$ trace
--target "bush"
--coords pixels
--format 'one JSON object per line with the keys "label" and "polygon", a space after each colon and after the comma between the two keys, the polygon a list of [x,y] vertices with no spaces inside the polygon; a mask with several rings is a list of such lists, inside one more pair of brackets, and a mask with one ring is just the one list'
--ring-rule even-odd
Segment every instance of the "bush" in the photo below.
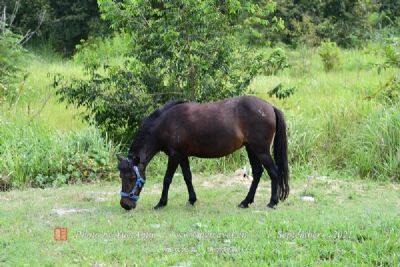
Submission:
{"label": "bush", "polygon": [[321,57],[323,62],[324,70],[327,72],[331,71],[336,68],[337,68],[340,63],[339,50],[335,42],[325,41],[327,42],[322,42],[318,52]]}
{"label": "bush", "polygon": [[9,185],[13,187],[29,186],[40,187],[70,183],[90,181],[109,178],[112,171],[114,171],[113,163],[114,155],[114,148],[110,142],[103,138],[97,130],[93,128],[89,128],[81,131],[62,134],[55,131],[37,122],[33,122],[23,119],[8,121],[0,118],[0,178],[8,177]]}
{"label": "bush", "polygon": [[389,66],[396,67],[400,68],[400,38],[391,38],[388,42],[388,43],[385,47],[384,51],[386,60],[384,64],[389,67]]}
{"label": "bush", "polygon": [[287,56],[285,52],[282,48],[277,48],[273,50],[273,51],[263,63],[264,67],[264,69],[263,74],[268,76],[277,74],[284,69],[289,67],[288,60]]}
{"label": "bush", "polygon": [[392,105],[400,102],[400,72],[395,75],[391,77],[390,78],[379,90],[372,95],[367,97],[367,99],[377,98],[379,100],[386,104]]}

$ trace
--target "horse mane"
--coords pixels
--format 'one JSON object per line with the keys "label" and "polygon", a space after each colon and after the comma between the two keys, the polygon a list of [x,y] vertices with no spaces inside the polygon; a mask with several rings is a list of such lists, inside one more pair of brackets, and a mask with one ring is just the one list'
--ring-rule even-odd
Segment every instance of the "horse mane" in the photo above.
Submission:
{"label": "horse mane", "polygon": [[146,137],[146,135],[150,133],[150,131],[151,127],[155,124],[156,120],[165,112],[175,106],[187,102],[182,100],[178,100],[176,101],[171,101],[167,102],[164,106],[156,110],[143,120],[138,132],[131,145],[129,150],[128,157],[128,158],[132,159],[135,152],[139,151],[142,147],[145,141]]}

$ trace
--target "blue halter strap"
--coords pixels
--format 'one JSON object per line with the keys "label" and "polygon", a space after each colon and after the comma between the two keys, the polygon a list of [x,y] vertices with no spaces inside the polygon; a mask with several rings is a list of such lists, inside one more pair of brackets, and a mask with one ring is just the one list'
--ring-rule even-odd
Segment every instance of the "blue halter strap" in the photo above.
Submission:
{"label": "blue halter strap", "polygon": [[136,175],[136,181],[135,185],[132,190],[128,193],[121,191],[120,193],[121,197],[126,198],[128,198],[134,201],[138,201],[139,200],[139,196],[134,194],[136,191],[144,186],[145,182],[145,181],[141,176],[140,174],[137,166],[133,166],[134,171]]}

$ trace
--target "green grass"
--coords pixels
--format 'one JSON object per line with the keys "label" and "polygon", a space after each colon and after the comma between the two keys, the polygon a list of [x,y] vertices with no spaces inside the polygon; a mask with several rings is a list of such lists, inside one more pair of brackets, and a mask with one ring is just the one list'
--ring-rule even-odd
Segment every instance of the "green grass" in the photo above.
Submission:
{"label": "green grass", "polygon": [[[400,108],[397,103],[390,107],[377,98],[367,98],[374,94],[400,69],[390,68],[378,74],[376,65],[385,61],[382,48],[376,45],[370,45],[363,49],[357,50],[340,50],[341,63],[334,71],[324,72],[322,61],[315,48],[302,48],[287,51],[291,67],[278,75],[270,77],[260,76],[252,83],[251,88],[257,95],[281,107],[286,115],[289,126],[289,142],[291,165],[297,168],[308,167],[309,171],[330,172],[339,171],[343,174],[379,180],[385,180],[389,177],[397,182],[400,178],[400,148],[400,128],[398,124],[400,120]],[[279,84],[297,88],[295,94],[288,99],[280,100],[268,96],[267,92]]]}
{"label": "green grass", "polygon": [[[292,183],[292,192],[287,201],[280,204],[276,210],[267,210],[265,206],[269,197],[269,182],[261,181],[254,204],[248,209],[235,208],[247,193],[248,185],[239,182],[232,176],[221,175],[206,177],[195,175],[194,184],[199,200],[194,207],[186,205],[187,193],[181,174],[176,174],[171,188],[168,206],[158,212],[152,209],[159,199],[161,183],[157,183],[150,177],[141,196],[137,209],[126,213],[119,205],[119,183],[103,183],[69,186],[58,188],[18,190],[0,193],[0,265],[11,266],[63,266],[68,265],[87,266],[92,265],[101,266],[142,265],[155,266],[238,266],[272,265],[287,266],[344,266],[373,265],[396,266],[400,263],[400,217],[399,186],[388,183],[319,177],[308,180],[304,177],[297,177]],[[53,231],[55,227],[68,227],[68,241],[53,241]],[[62,215],[55,214],[56,209],[84,209],[81,213]],[[305,202],[300,199],[304,195],[313,196],[316,202]]]}
{"label": "green grass", "polygon": [[68,107],[64,104],[58,102],[55,96],[55,91],[52,87],[54,74],[61,74],[67,77],[83,77],[83,71],[80,66],[64,60],[55,58],[42,58],[35,56],[27,68],[28,77],[25,83],[24,91],[21,95],[21,99],[16,108],[15,113],[19,115],[24,114],[29,117],[34,117],[35,120],[38,120],[47,125],[63,131],[83,129],[86,125],[79,117],[79,109]]}

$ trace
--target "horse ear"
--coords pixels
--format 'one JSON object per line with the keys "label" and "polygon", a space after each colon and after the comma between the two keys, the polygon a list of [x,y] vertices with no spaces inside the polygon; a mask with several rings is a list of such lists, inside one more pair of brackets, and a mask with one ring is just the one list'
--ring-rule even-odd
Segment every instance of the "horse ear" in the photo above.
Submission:
{"label": "horse ear", "polygon": [[119,162],[120,160],[120,162],[123,161],[125,159],[122,155],[118,154],[116,156]]}

